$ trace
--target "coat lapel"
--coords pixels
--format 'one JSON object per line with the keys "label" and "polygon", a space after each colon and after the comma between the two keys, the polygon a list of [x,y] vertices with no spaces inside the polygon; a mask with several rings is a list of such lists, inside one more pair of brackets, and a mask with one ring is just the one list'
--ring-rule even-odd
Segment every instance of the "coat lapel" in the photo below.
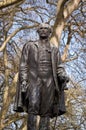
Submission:
{"label": "coat lapel", "polygon": [[39,46],[38,42],[36,42],[34,43],[37,48],[39,47]]}

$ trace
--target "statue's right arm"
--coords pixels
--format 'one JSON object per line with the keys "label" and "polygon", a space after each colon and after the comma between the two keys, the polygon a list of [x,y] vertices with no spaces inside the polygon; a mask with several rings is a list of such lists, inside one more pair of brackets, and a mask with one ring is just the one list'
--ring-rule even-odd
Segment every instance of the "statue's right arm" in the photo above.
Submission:
{"label": "statue's right arm", "polygon": [[25,91],[28,81],[28,70],[29,72],[28,63],[28,59],[30,47],[30,44],[26,43],[28,44],[25,44],[22,50],[22,52],[19,66],[19,80],[21,87],[22,91]]}

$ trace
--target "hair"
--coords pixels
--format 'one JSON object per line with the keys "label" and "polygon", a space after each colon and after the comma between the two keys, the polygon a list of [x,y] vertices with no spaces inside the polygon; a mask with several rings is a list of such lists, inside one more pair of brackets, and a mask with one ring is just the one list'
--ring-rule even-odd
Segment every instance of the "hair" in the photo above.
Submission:
{"label": "hair", "polygon": [[45,27],[49,29],[50,33],[52,33],[52,27],[47,23],[42,23],[42,25],[41,23],[37,29],[38,34],[40,32],[38,31],[42,28],[40,27],[44,27],[45,29]]}

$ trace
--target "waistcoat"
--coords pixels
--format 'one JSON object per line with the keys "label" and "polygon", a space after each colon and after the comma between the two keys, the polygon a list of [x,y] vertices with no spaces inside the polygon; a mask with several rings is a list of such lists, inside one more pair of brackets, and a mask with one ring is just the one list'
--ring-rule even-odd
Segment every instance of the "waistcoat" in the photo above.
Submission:
{"label": "waistcoat", "polygon": [[46,45],[44,46],[39,46],[38,55],[38,70],[39,76],[46,77],[52,74],[52,65],[51,56],[51,52],[47,50],[50,50],[50,47],[47,47]]}

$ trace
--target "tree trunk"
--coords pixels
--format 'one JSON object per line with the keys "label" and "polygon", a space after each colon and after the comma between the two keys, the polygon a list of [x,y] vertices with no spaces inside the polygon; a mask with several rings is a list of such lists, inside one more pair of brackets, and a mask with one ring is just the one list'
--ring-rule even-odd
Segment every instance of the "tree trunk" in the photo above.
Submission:
{"label": "tree trunk", "polygon": [[54,45],[58,47],[59,46],[62,33],[62,32],[64,28],[65,23],[67,19],[71,14],[78,6],[80,2],[80,0],[70,0],[72,1],[64,0],[59,0],[57,4],[57,8],[58,10],[55,23],[54,25],[54,29],[51,39],[50,38],[51,43],[56,44]]}

